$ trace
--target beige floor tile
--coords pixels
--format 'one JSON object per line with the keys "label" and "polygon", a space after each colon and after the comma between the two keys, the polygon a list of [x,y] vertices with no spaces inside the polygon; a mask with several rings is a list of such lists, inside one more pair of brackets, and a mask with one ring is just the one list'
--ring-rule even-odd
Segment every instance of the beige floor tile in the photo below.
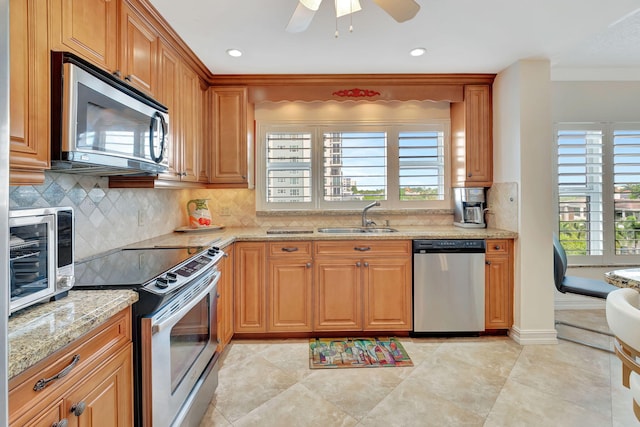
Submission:
{"label": "beige floor tile", "polygon": [[549,394],[509,379],[502,390],[483,427],[546,427],[550,426],[567,427],[601,427],[611,425],[611,417],[607,414],[603,414],[596,410],[592,411],[561,398],[554,394]]}
{"label": "beige floor tile", "polygon": [[254,410],[234,423],[234,426],[243,427],[257,426],[262,427],[286,427],[290,426],[321,427],[349,427],[357,425],[357,421],[339,408],[323,399],[302,385],[297,384],[282,393]]}
{"label": "beige floor tile", "polygon": [[208,409],[203,418],[201,422],[200,427],[230,427],[233,425],[218,411],[217,411],[214,404],[211,404]]}

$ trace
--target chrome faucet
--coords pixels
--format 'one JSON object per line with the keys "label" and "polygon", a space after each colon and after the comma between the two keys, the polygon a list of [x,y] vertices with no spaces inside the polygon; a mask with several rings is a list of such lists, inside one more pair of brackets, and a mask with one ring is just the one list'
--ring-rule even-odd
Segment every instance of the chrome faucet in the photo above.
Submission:
{"label": "chrome faucet", "polygon": [[362,214],[362,227],[368,227],[375,224],[376,223],[371,220],[367,219],[366,215],[367,211],[373,207],[377,206],[381,206],[379,201],[376,201],[364,207]]}

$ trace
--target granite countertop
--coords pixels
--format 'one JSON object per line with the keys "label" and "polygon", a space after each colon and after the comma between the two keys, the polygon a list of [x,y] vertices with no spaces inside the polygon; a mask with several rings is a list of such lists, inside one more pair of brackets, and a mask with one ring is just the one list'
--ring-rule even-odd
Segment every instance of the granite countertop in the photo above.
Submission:
{"label": "granite countertop", "polygon": [[[165,247],[191,245],[196,246],[202,246],[215,245],[219,247],[223,247],[237,241],[291,241],[314,240],[368,240],[429,239],[496,239],[505,238],[512,239],[518,236],[516,232],[498,229],[486,228],[481,229],[463,228],[452,226],[391,226],[398,232],[384,233],[321,233],[317,231],[318,227],[307,226],[301,227],[271,227],[267,228],[253,227],[235,227],[212,230],[181,232],[170,233],[130,245],[127,247]],[[275,235],[270,233],[276,231]]]}
{"label": "granite countertop", "polygon": [[626,287],[633,288],[640,291],[640,268],[632,268],[630,269],[623,269],[610,271],[605,273],[605,280],[609,283],[619,287]]}
{"label": "granite countertop", "polygon": [[8,378],[11,378],[85,334],[138,300],[138,294],[131,290],[105,290],[75,291],[71,290],[68,295],[60,300],[36,305],[14,313],[8,320]]}

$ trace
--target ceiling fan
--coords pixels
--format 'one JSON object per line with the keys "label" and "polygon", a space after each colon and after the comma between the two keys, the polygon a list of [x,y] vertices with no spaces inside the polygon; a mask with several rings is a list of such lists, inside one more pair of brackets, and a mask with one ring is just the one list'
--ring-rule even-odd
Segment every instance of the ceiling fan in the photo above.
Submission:
{"label": "ceiling fan", "polygon": [[[320,5],[323,0],[300,0],[285,30],[293,33],[302,32],[307,29]],[[372,0],[382,9],[398,22],[403,22],[411,19],[416,15],[420,8],[415,0]],[[336,18],[345,15],[361,10],[359,0],[335,0],[336,10]]]}

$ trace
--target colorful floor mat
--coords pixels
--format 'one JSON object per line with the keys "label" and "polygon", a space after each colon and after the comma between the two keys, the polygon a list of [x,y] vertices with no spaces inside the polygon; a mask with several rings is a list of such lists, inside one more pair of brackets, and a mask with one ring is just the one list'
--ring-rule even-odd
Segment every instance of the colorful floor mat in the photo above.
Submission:
{"label": "colorful floor mat", "polygon": [[310,339],[309,346],[309,364],[311,369],[324,368],[386,367],[394,367],[413,366],[412,361],[402,345],[396,338],[377,337],[375,338],[320,338]]}

